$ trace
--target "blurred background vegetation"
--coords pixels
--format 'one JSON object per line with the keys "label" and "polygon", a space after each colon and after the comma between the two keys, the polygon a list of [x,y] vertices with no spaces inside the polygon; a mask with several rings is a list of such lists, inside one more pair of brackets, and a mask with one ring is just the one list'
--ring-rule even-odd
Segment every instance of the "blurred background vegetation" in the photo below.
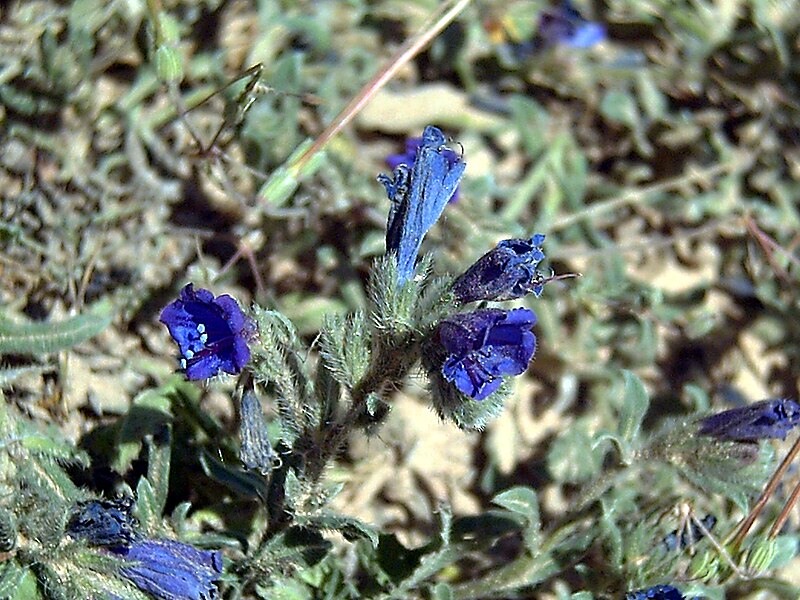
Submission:
{"label": "blurred background vegetation", "polygon": [[[174,387],[175,349],[156,316],[187,281],[282,311],[313,341],[325,312],[352,313],[364,304],[367,269],[382,251],[388,200],[374,176],[385,169],[384,159],[432,123],[463,145],[467,169],[460,195],[425,241],[439,272],[459,272],[501,239],[545,232],[548,260],[556,272],[581,272],[583,278],[550,284],[542,298],[523,301],[539,316],[537,356],[500,417],[481,433],[466,433],[437,420],[415,379],[399,392],[380,438],[354,436],[330,477],[345,484],[335,506],[417,545],[431,536],[438,501],[447,500],[459,516],[485,509],[495,494],[516,484],[536,488],[544,524],[563,514],[603,465],[590,448],[594,433],[617,429],[626,368],[643,380],[652,401],[646,431],[663,418],[775,396],[797,397],[800,368],[797,246],[800,241],[800,9],[790,0],[610,0],[574,3],[584,17],[605,24],[609,38],[588,50],[561,45],[516,53],[534,34],[545,1],[473,1],[431,44],[413,58],[326,147],[315,171],[303,176],[295,193],[271,196],[262,187],[304,141],[316,137],[440,6],[435,0],[313,1],[163,0],[157,12],[166,45],[181,64],[171,92],[157,64],[151,14],[143,0],[30,1],[5,3],[0,12],[0,318],[7,329],[24,320],[73,323],[63,328],[78,344],[63,352],[57,344],[33,354],[2,346],[2,388],[17,411],[57,430],[93,455],[94,469],[77,482],[110,494],[124,477],[133,487],[142,470],[138,444],[111,434],[133,407],[160,407],[177,429],[167,509],[191,500],[194,525],[211,529],[235,526],[235,502],[199,468],[199,455],[221,444],[197,431],[235,436],[231,378],[192,391],[204,411],[183,420],[180,406],[163,407],[153,389]],[[689,501],[701,515],[713,510],[729,529],[742,513],[680,481],[662,485],[642,480],[654,490],[652,514]],[[104,316],[87,341],[76,318],[86,313]],[[540,594],[565,595],[575,580],[553,578]],[[797,558],[779,576],[800,586]],[[665,534],[679,525],[670,514],[657,522]],[[728,592],[746,598],[751,584],[739,583]],[[261,64],[258,83],[239,76]],[[788,527],[796,532],[800,514],[795,508]],[[799,478],[795,468],[785,490]]]}

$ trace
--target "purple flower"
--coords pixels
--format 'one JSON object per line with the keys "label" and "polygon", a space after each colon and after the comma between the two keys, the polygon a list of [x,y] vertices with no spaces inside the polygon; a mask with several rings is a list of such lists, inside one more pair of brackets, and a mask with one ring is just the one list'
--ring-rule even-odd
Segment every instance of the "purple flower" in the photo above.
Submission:
{"label": "purple flower", "polygon": [[550,46],[563,45],[575,48],[588,48],[601,42],[606,39],[606,28],[601,24],[590,21],[581,16],[569,1],[565,1],[558,6],[541,13],[537,33],[543,46]]}
{"label": "purple flower", "polygon": [[625,600],[685,600],[683,594],[676,588],[670,585],[658,585],[653,587],[646,589],[629,592],[625,595]]}
{"label": "purple flower", "polygon": [[232,374],[238,374],[250,359],[248,341],[253,331],[253,323],[243,312],[235,300],[228,295],[221,295],[215,298],[210,291],[203,289],[194,290],[191,282],[181,290],[179,298],[164,308],[159,320],[167,326],[171,335],[180,348],[180,366],[189,380],[207,379],[221,371]]}
{"label": "purple flower", "polygon": [[522,297],[531,292],[537,296],[541,295],[544,283],[535,267],[546,257],[541,248],[545,238],[544,234],[537,234],[529,239],[510,239],[499,242],[496,247],[481,257],[464,273],[455,280],[452,290],[457,301],[462,304],[483,300],[494,301],[503,301]]}
{"label": "purple flower", "polygon": [[220,552],[200,550],[191,545],[174,540],[162,539],[136,542],[126,547],[113,548],[112,552],[126,559],[130,564],[120,568],[120,575],[141,590],[160,600],[213,600],[218,598],[217,582],[222,571],[222,556]]}
{"label": "purple flower", "polygon": [[754,403],[747,406],[732,409],[709,416],[699,420],[699,434],[708,435],[722,440],[745,441],[756,441],[761,439],[774,438],[785,439],[788,432],[800,423],[800,404],[790,399],[771,399]]}
{"label": "purple flower", "polygon": [[[402,153],[388,155],[385,161],[388,167],[394,171],[398,166],[402,165],[413,166],[423,140],[420,136],[419,138],[408,138],[405,143],[405,151]],[[460,160],[459,155],[454,151],[448,148],[443,148],[442,154],[448,162],[450,167],[455,166]],[[459,192],[459,188],[457,185],[448,202],[453,203],[458,202]]]}
{"label": "purple flower", "polygon": [[403,284],[413,276],[417,256],[424,236],[440,216],[446,204],[457,188],[466,165],[459,157],[454,163],[447,156],[446,138],[440,130],[433,126],[427,126],[423,133],[421,142],[412,165],[401,164],[395,168],[391,177],[381,174],[377,178],[385,187],[392,204],[387,223],[386,248],[388,254],[395,254],[397,258],[398,274],[398,284]]}
{"label": "purple flower", "polygon": [[67,526],[67,531],[72,538],[85,540],[90,544],[96,546],[112,546],[128,544],[136,537],[135,528],[137,521],[132,515],[133,497],[123,497],[112,500],[91,500],[78,503],[69,519]]}
{"label": "purple flower", "polygon": [[440,370],[446,380],[453,383],[458,390],[476,400],[483,400],[498,389],[505,375],[519,375],[525,371],[535,351],[536,341],[534,334],[530,331],[536,320],[535,314],[527,309],[502,310],[498,309],[485,309],[472,312],[456,314],[441,321],[438,327],[439,340],[448,354]]}

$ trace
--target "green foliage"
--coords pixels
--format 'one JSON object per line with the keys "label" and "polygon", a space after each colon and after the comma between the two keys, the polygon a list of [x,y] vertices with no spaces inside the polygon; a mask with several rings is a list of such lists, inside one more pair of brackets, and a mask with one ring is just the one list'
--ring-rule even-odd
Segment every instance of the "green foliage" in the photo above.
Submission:
{"label": "green foliage", "polygon": [[336,315],[327,316],[322,328],[320,340],[321,350],[321,357],[325,362],[327,368],[338,382],[350,389],[354,388],[357,382],[365,376],[369,365],[371,336],[365,316],[361,311],[347,317]]}

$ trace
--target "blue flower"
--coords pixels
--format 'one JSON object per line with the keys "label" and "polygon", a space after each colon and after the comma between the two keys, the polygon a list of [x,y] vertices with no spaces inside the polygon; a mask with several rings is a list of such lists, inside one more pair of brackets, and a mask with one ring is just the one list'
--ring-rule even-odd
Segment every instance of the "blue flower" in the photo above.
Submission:
{"label": "blue flower", "polygon": [[427,126],[423,133],[421,142],[412,165],[401,164],[394,169],[392,176],[379,175],[378,180],[383,184],[392,203],[387,224],[386,246],[387,254],[396,254],[398,266],[398,284],[403,284],[413,276],[416,260],[424,236],[439,217],[458,186],[466,165],[459,157],[454,164],[448,157],[445,135],[435,126]]}
{"label": "blue flower", "polygon": [[546,257],[541,248],[545,238],[544,234],[537,234],[529,239],[510,239],[499,242],[496,247],[481,257],[465,272],[455,280],[452,289],[456,301],[462,304],[483,300],[492,301],[503,301],[522,297],[531,292],[537,296],[541,295],[544,283],[535,267]]}
{"label": "blue flower", "polygon": [[453,383],[458,390],[476,400],[483,400],[499,388],[505,375],[520,375],[525,371],[535,351],[536,341],[534,334],[530,331],[536,320],[535,314],[527,309],[502,310],[498,309],[485,309],[472,312],[456,314],[441,321],[438,327],[438,338],[448,355],[440,369],[446,380]]}
{"label": "blue flower", "polygon": [[[385,161],[388,167],[394,171],[398,166],[403,165],[412,167],[416,159],[418,152],[423,140],[420,136],[413,138],[408,138],[405,143],[405,152],[387,156]],[[441,153],[447,160],[450,167],[455,166],[460,160],[459,155],[454,151],[448,148],[444,148]],[[454,191],[448,202],[453,203],[458,202],[459,192],[459,188],[457,185]]]}
{"label": "blue flower", "polygon": [[172,337],[178,344],[181,356],[180,367],[190,380],[208,379],[221,371],[232,374],[238,374],[250,359],[248,341],[253,331],[253,323],[243,312],[235,300],[226,294],[215,298],[210,291],[203,289],[194,290],[191,282],[182,289],[179,298],[164,308],[159,320],[167,326]]}
{"label": "blue flower", "polygon": [[790,399],[771,399],[754,403],[747,406],[732,409],[709,416],[699,420],[699,434],[708,435],[722,440],[743,441],[753,441],[770,438],[776,438],[785,439],[788,432],[800,423],[800,404]]}
{"label": "blue flower", "polygon": [[601,24],[590,21],[581,16],[569,1],[564,0],[559,6],[543,12],[540,17],[537,34],[543,46],[563,45],[575,48],[588,48],[606,40],[606,28]]}
{"label": "blue flower", "polygon": [[128,544],[136,538],[135,528],[137,521],[132,515],[133,497],[124,497],[113,500],[91,500],[78,503],[70,517],[67,526],[67,531],[73,538],[86,540],[89,544],[97,546],[112,546]]}
{"label": "blue flower", "polygon": [[675,587],[668,585],[658,585],[653,587],[646,589],[629,592],[625,595],[625,600],[685,600],[683,594]]}
{"label": "blue flower", "polygon": [[162,539],[136,542],[128,546],[113,548],[112,552],[126,559],[130,563],[120,568],[120,575],[141,590],[160,600],[212,600],[218,598],[217,582],[222,571],[222,556],[220,552],[200,550],[191,545],[174,540]]}

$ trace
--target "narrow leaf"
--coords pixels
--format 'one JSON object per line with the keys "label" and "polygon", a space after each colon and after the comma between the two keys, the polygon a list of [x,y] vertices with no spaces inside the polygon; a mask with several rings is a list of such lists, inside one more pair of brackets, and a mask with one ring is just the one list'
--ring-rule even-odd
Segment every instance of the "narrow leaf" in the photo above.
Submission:
{"label": "narrow leaf", "polygon": [[0,353],[25,354],[33,354],[50,353],[65,350],[102,332],[113,321],[109,306],[105,305],[99,309],[58,322],[33,322],[21,323],[10,319],[6,316],[0,316]]}

